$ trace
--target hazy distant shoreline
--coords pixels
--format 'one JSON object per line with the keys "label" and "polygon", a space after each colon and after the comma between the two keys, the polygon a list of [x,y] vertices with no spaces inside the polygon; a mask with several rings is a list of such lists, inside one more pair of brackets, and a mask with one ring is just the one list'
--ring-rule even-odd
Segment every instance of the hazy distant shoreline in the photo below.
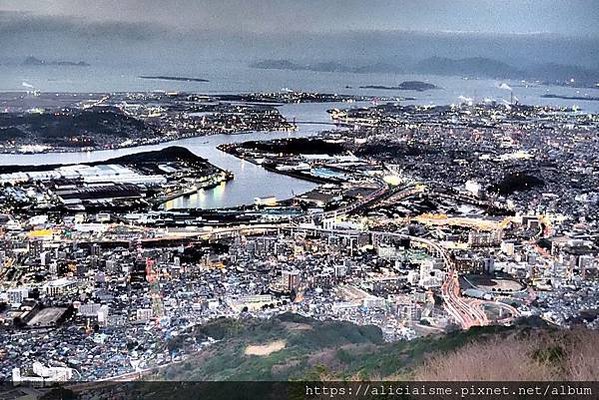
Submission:
{"label": "hazy distant shoreline", "polygon": [[599,97],[587,96],[571,96],[563,95],[549,94],[545,94],[541,96],[542,98],[553,99],[573,100],[588,101],[599,101]]}
{"label": "hazy distant shoreline", "polygon": [[433,56],[415,63],[401,64],[386,63],[380,62],[369,64],[359,64],[332,61],[311,63],[305,64],[286,59],[267,59],[251,63],[249,68],[268,70],[278,70],[301,71],[347,73],[368,74],[374,73],[397,74],[410,74],[500,79],[527,80],[538,81],[542,84],[584,88],[597,88],[599,84],[599,68],[589,68],[573,65],[566,65],[551,63],[524,65],[516,67],[498,60],[484,57],[452,58]]}

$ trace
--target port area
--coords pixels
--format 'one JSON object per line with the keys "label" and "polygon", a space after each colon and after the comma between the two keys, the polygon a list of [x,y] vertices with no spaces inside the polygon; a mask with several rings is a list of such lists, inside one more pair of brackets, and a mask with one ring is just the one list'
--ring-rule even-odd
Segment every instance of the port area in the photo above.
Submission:
{"label": "port area", "polygon": [[97,162],[68,165],[21,166],[0,166],[0,181],[5,187],[3,198],[18,212],[48,213],[65,215],[86,212],[98,212],[108,214],[112,212],[162,209],[167,201],[184,196],[222,184],[234,178],[232,173],[217,167],[185,148],[173,146],[160,150],[139,153]]}

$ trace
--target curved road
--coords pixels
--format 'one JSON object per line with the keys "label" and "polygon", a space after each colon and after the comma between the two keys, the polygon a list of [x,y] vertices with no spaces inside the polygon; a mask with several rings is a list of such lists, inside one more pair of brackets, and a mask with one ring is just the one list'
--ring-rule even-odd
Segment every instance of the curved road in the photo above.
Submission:
{"label": "curved road", "polygon": [[[289,229],[313,233],[336,234],[342,234],[346,235],[368,233],[391,238],[404,239],[421,243],[438,252],[442,256],[447,271],[446,278],[441,288],[441,294],[444,300],[444,307],[453,318],[465,329],[475,326],[485,325],[489,323],[488,318],[482,307],[487,302],[477,301],[468,301],[461,297],[457,272],[446,250],[436,242],[424,238],[391,232],[379,231],[360,231],[327,229],[314,227],[304,227],[293,224],[266,224],[260,225],[226,228],[217,228],[211,231],[198,232],[196,237],[208,239],[215,238],[221,238],[230,235],[237,235],[243,233],[257,233],[282,229]],[[191,233],[188,237],[195,236]],[[353,210],[358,206],[352,206]]]}

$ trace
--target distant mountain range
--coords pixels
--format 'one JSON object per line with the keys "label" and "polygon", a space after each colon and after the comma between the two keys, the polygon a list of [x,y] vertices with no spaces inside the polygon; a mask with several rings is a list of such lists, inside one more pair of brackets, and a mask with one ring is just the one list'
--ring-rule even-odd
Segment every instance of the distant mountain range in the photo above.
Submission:
{"label": "distant mountain range", "polygon": [[261,69],[293,70],[302,71],[330,72],[371,73],[403,73],[426,74],[446,76],[479,77],[508,79],[519,79],[536,80],[549,84],[556,84],[580,87],[598,87],[599,81],[599,69],[591,69],[578,66],[554,64],[542,64],[516,67],[494,59],[479,57],[455,59],[440,57],[431,57],[411,65],[395,65],[387,63],[376,63],[364,65],[354,65],[350,63],[332,62],[321,62],[309,64],[302,64],[287,60],[264,60],[250,64],[251,67]]}
{"label": "distant mountain range", "polygon": [[251,68],[264,69],[289,70],[323,72],[339,72],[362,73],[399,73],[406,72],[401,67],[385,63],[378,63],[360,66],[355,66],[338,62],[322,62],[310,64],[301,64],[293,62],[289,60],[264,60],[250,64]]}
{"label": "distant mountain range", "polygon": [[480,76],[502,78],[517,77],[522,75],[522,71],[507,64],[496,60],[481,57],[458,59],[453,59],[438,57],[431,57],[417,63],[415,68],[415,72],[426,74],[430,74],[446,76],[458,75],[461,76]]}
{"label": "distant mountain range", "polygon": [[83,61],[74,62],[72,61],[65,61],[61,60],[57,61],[48,61],[34,57],[35,56],[29,56],[23,61],[22,65],[25,66],[68,66],[87,67],[91,65]]}

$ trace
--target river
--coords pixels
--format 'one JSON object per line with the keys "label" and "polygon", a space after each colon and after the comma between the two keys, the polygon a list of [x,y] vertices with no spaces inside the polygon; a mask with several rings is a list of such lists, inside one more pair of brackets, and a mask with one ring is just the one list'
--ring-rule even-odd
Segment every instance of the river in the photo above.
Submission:
{"label": "river", "polygon": [[336,107],[349,106],[345,103],[307,103],[282,105],[279,110],[286,118],[312,122],[308,124],[298,124],[298,130],[291,132],[286,131],[260,132],[231,135],[216,135],[190,138],[153,145],[101,151],[61,153],[23,154],[0,154],[0,164],[12,165],[72,164],[106,160],[125,155],[160,149],[171,146],[183,146],[199,156],[209,160],[212,164],[232,172],[236,176],[233,180],[208,190],[202,190],[193,195],[178,198],[168,202],[165,208],[200,208],[204,209],[233,207],[245,204],[252,204],[256,197],[274,196],[278,199],[287,199],[315,188],[316,184],[295,178],[267,171],[261,167],[218,150],[216,146],[226,143],[236,143],[254,140],[265,140],[290,137],[303,137],[315,135],[324,130],[335,127],[325,123],[330,122],[326,109]]}

